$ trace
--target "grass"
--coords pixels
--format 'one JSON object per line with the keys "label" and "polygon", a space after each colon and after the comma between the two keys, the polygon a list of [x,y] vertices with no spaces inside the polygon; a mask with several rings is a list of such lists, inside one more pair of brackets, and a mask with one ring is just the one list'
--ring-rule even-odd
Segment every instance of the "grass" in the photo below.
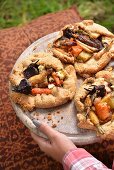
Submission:
{"label": "grass", "polygon": [[0,0],[0,28],[6,28],[14,26],[20,26],[39,16],[49,13],[57,11],[66,9],[72,6],[72,5],[76,5],[78,8],[78,10],[81,15],[84,19],[94,19],[96,22],[101,24],[105,26],[110,30],[113,32],[114,32],[114,0],[68,0],[22,0]]}

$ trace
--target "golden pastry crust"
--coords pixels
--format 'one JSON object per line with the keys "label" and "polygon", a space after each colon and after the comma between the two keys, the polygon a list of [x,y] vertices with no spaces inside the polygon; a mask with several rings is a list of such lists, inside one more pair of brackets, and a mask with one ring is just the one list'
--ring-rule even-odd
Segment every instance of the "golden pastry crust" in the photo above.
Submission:
{"label": "golden pastry crust", "polygon": [[[91,75],[96,73],[101,70],[110,62],[113,57],[114,59],[114,34],[113,34],[104,27],[100,25],[95,23],[91,20],[84,20],[84,21],[77,23],[72,24],[74,25],[68,25],[63,28],[60,32],[60,34],[57,39],[53,42],[52,49],[53,54],[61,60],[61,62],[74,64],[75,69],[77,73],[84,77],[88,75],[91,76]],[[72,48],[76,46],[81,47],[82,49],[79,54],[75,54],[75,52]],[[75,31],[72,33],[67,33],[69,32],[64,33],[68,28],[71,31]],[[98,44],[102,47],[97,48],[99,47],[94,43],[98,43],[97,42],[102,44]],[[90,40],[94,42],[92,42],[88,41]],[[68,44],[72,44],[73,45],[68,45]]]}
{"label": "golden pastry crust", "polygon": [[[11,75],[10,76],[10,81],[13,87],[19,85],[19,83],[24,77],[23,71],[32,63],[38,60],[38,66],[41,65],[39,66],[44,65],[42,66],[48,68],[52,68],[56,71],[59,72],[59,70],[64,70],[66,75],[65,80],[64,78],[63,85],[61,86],[54,86],[51,90],[51,94],[39,94],[35,95],[29,94],[28,95],[14,91],[11,91],[10,95],[13,101],[21,106],[24,110],[28,110],[30,111],[34,109],[35,108],[49,108],[61,105],[65,103],[73,98],[76,90],[76,75],[74,67],[72,65],[64,66],[63,65],[60,60],[59,60],[48,53],[36,53],[38,54],[34,54],[21,61],[21,62],[16,64]],[[29,83],[33,85],[34,86],[41,86],[45,81],[44,77],[45,79],[46,75],[47,77],[46,70],[41,70],[41,72],[37,75],[33,76],[28,79]],[[35,80],[35,81],[32,80],[36,79]]]}
{"label": "golden pastry crust", "polygon": [[52,48],[52,51],[54,55],[55,56],[61,60],[61,62],[70,64],[74,64],[74,57],[70,54],[69,54],[63,50],[61,48],[61,50],[58,48]]}
{"label": "golden pastry crust", "polygon": [[108,29],[103,26],[100,25],[96,23],[95,24],[93,20],[83,20],[82,22],[76,23],[74,25],[75,27],[79,27],[83,29],[84,30],[85,30],[92,35],[92,37],[96,38],[94,37],[99,36],[96,34],[106,35],[108,37],[114,37],[114,34],[109,31],[108,30]]}
{"label": "golden pastry crust", "polygon": [[75,62],[74,66],[77,73],[81,75],[82,77],[86,77],[94,75],[96,73],[101,70],[111,61],[112,57],[112,55],[110,55],[110,52],[105,53],[99,60],[97,60],[95,59],[94,56],[89,60],[85,63],[81,63]]}
{"label": "golden pastry crust", "polygon": [[[99,117],[96,112],[96,108],[93,103],[94,103],[96,99],[106,103],[106,100],[109,105],[108,96],[114,95],[114,92],[112,87],[114,83],[114,74],[112,71],[104,70],[99,72],[95,75],[95,78],[91,77],[86,79],[76,92],[74,99],[77,111],[78,127],[85,129],[89,129],[97,131],[97,135],[100,136],[102,137],[100,138],[114,138],[114,132],[113,134],[114,128],[114,109],[111,108],[111,106],[107,106],[109,107],[113,110],[109,111],[111,112],[111,117],[107,118],[107,120],[101,121]],[[104,84],[106,92],[104,96],[104,97],[95,97],[94,101],[93,98],[95,94],[96,93],[92,94],[91,92],[91,95],[87,89],[90,89],[96,86],[100,86]],[[89,112],[90,114],[91,111],[95,113],[95,116],[97,115],[97,119],[98,118],[100,123],[99,126],[102,131],[101,133],[98,128],[98,124],[94,124],[96,123],[91,119]],[[88,96],[90,100],[86,100]],[[107,100],[105,97],[105,96],[107,96]],[[111,83],[112,85],[112,86],[110,85]],[[95,117],[93,118],[96,119]],[[103,101],[104,99],[105,101]],[[91,103],[92,101],[92,105]]]}

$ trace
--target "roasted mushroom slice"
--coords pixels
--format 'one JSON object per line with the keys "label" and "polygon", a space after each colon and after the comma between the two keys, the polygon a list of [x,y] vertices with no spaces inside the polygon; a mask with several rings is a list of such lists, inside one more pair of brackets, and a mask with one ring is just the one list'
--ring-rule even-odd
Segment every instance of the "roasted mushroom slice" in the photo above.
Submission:
{"label": "roasted mushroom slice", "polygon": [[95,39],[88,36],[89,35],[85,35],[81,34],[83,35],[80,34],[77,38],[77,40],[78,40],[84,44],[89,45],[87,46],[93,47],[98,51],[99,51],[103,48],[103,44],[102,43],[99,39]]}

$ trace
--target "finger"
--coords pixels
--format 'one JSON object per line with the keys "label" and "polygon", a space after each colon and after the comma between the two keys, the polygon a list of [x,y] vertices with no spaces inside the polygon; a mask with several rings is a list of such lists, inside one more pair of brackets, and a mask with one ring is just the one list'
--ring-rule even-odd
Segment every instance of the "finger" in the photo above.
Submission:
{"label": "finger", "polygon": [[39,120],[35,120],[34,118],[33,122],[38,129],[47,136],[50,140],[54,138],[52,137],[56,136],[54,135],[57,134],[57,131],[52,128],[46,124],[45,123],[41,123]]}
{"label": "finger", "polygon": [[35,119],[32,120],[32,121],[34,125],[38,128],[40,127],[41,123],[39,120]]}
{"label": "finger", "polygon": [[45,139],[39,136],[38,136],[35,134],[31,132],[31,135],[32,137],[36,142],[39,146],[41,150],[47,153],[50,151],[51,147],[51,143]]}
{"label": "finger", "polygon": [[50,141],[51,141],[57,132],[56,130],[55,130],[51,127],[46,124],[42,123],[39,128],[39,130],[47,136]]}
{"label": "finger", "polygon": [[35,134],[31,132],[30,131],[32,138],[36,141],[34,142],[38,143],[39,146],[39,143],[47,141],[45,139],[39,136],[38,136]]}

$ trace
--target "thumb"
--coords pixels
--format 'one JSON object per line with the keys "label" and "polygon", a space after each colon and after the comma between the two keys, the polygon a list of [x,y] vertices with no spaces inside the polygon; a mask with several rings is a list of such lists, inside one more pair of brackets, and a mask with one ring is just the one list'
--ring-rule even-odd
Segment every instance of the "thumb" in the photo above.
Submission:
{"label": "thumb", "polygon": [[49,140],[51,141],[57,132],[57,131],[52,128],[46,124],[44,123],[42,123],[37,120],[33,120],[33,122],[36,126],[38,129],[39,130],[48,137]]}

